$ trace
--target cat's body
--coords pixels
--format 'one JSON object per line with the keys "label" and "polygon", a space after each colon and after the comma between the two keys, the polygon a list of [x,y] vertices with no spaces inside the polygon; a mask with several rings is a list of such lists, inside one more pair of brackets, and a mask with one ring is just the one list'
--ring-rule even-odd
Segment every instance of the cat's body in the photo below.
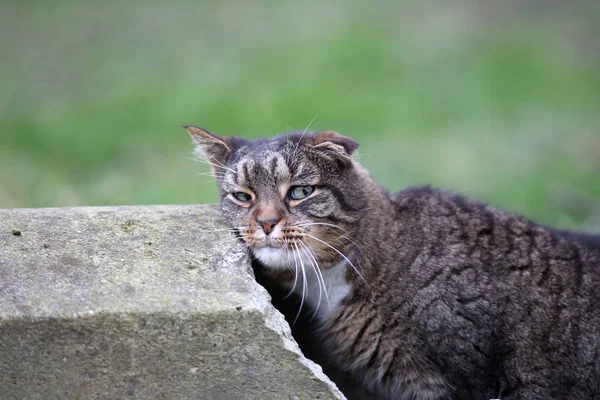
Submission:
{"label": "cat's body", "polygon": [[356,262],[364,266],[366,285],[358,285],[352,296],[326,320],[323,333],[339,358],[339,364],[349,366],[373,386],[393,398],[403,398],[397,393],[404,393],[407,398],[448,398],[450,393],[454,399],[588,399],[600,397],[600,240],[595,250],[573,236],[561,234],[456,195],[427,188],[403,191],[393,197],[393,220],[384,223],[391,228],[357,239],[362,243],[387,243],[368,250],[368,256],[356,257]]}
{"label": "cat's body", "polygon": [[319,327],[316,340],[323,343],[328,363],[347,372],[377,399],[600,399],[600,236],[555,231],[494,208],[445,191],[426,188],[408,189],[391,196],[377,185],[351,156],[357,145],[353,140],[331,132],[293,134],[259,142],[219,137],[193,127],[187,127],[213,166],[222,192],[222,209],[240,236],[264,267],[265,274],[282,288],[296,293],[304,307],[311,310]]}

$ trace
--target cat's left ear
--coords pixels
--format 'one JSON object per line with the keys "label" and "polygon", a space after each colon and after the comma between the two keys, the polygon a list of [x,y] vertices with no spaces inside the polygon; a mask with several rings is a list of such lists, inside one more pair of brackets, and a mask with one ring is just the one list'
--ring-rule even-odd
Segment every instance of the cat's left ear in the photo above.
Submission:
{"label": "cat's left ear", "polygon": [[312,139],[313,148],[324,150],[333,155],[337,155],[350,162],[350,158],[359,147],[359,144],[351,138],[342,135],[334,131],[324,131],[316,134]]}
{"label": "cat's left ear", "polygon": [[209,132],[201,128],[191,125],[187,126],[183,126],[191,136],[196,146],[196,152],[207,160],[211,165],[212,171],[217,179],[219,175],[218,172],[222,172],[221,170],[225,169],[225,160],[228,154],[233,151],[233,144],[230,138],[220,136]]}

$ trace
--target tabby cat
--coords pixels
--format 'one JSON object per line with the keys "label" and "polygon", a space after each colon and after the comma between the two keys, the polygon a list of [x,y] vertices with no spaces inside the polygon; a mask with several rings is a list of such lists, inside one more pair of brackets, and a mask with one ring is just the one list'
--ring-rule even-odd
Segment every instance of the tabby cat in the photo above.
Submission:
{"label": "tabby cat", "polygon": [[309,310],[319,327],[315,341],[324,344],[328,361],[350,374],[373,399],[524,399],[600,399],[600,236],[555,230],[450,192],[427,187],[411,188],[392,195],[379,187],[352,155],[359,146],[356,141],[332,131],[291,133],[270,139],[248,140],[235,137],[222,137],[193,126],[185,126],[195,141],[197,154],[210,163],[220,189],[222,211],[245,246],[277,285],[297,296],[300,309]]}

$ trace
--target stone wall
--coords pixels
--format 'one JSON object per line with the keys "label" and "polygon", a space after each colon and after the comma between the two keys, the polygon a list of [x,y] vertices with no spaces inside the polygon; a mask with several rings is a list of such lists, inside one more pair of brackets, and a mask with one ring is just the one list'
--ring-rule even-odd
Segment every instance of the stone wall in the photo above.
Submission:
{"label": "stone wall", "polygon": [[143,207],[70,208],[0,210],[0,399],[343,399],[342,395],[316,365],[302,356],[282,316],[271,306],[267,292],[255,282],[247,257],[225,226],[215,206],[153,206]]}

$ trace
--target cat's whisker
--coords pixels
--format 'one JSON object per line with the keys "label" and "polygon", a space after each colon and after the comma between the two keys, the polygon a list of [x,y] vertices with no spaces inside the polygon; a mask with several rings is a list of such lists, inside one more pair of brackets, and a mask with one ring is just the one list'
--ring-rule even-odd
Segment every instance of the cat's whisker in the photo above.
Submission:
{"label": "cat's whisker", "polygon": [[337,225],[329,223],[315,222],[303,222],[305,223],[301,223],[293,225],[293,226],[302,227],[317,225],[320,225],[327,226],[339,229],[343,231],[347,232],[347,230]]}
{"label": "cat's whisker", "polygon": [[222,163],[215,159],[215,161],[218,165],[218,167],[219,167],[232,172],[235,173],[237,172],[231,168],[228,167],[222,164]]}
{"label": "cat's whisker", "polygon": [[[285,238],[283,238],[284,245],[287,253],[291,252],[290,251],[290,243],[289,239]],[[285,263],[287,264],[286,266],[287,268],[290,272],[294,273],[294,271],[289,263]],[[291,250],[292,254],[293,257],[294,255],[293,250]],[[295,257],[294,260],[295,262]]]}
{"label": "cat's whisker", "polygon": [[236,171],[222,164],[222,163],[215,159],[215,163],[210,161],[206,159],[204,159],[198,156],[199,157],[191,158],[186,158],[192,161],[207,164],[214,167],[218,169],[221,168],[229,171],[235,173]]}
{"label": "cat's whisker", "polygon": [[290,226],[300,227],[304,227],[316,225],[326,226],[338,229],[344,232],[349,233],[350,233],[348,230],[338,225],[330,223],[320,222],[303,221],[292,225]]}
{"label": "cat's whisker", "polygon": [[290,291],[284,298],[284,300],[288,298],[292,295],[295,290],[297,284],[298,278],[298,267],[297,256],[293,249],[292,250],[292,254],[294,258],[294,282],[292,287]]}
{"label": "cat's whisker", "polygon": [[305,244],[306,249],[315,262],[317,266],[317,270],[323,284],[323,288],[329,311],[330,309],[331,311],[331,305],[329,296],[327,291],[327,287],[325,283],[325,279],[324,278],[323,273],[318,264],[318,262],[314,253],[309,247],[309,246]]}
{"label": "cat's whisker", "polygon": [[320,113],[316,113],[315,115],[306,127],[305,129],[296,143],[296,146],[294,150],[295,152],[298,148],[298,144],[299,145],[303,137],[308,130],[312,124],[316,119],[319,114]]}
{"label": "cat's whisker", "polygon": [[304,264],[298,250],[298,246],[295,242],[295,247],[298,252],[298,259],[300,264],[302,275],[302,285],[303,283],[301,301],[298,313],[295,318],[292,324],[292,327],[296,323],[301,313],[306,295],[307,284],[306,275]]}
{"label": "cat's whisker", "polygon": [[[210,178],[201,182],[207,184],[212,183],[216,180],[215,177],[208,177]],[[193,178],[201,178],[201,176],[193,176]]]}
{"label": "cat's whisker", "polygon": [[207,233],[211,233],[213,234],[215,239],[233,241],[238,240],[238,238],[236,236],[232,235],[230,235],[226,232],[204,232]]}
{"label": "cat's whisker", "polygon": [[195,173],[194,177],[198,177],[205,176],[213,178],[222,178],[227,174],[216,172],[195,172]]}
{"label": "cat's whisker", "polygon": [[322,240],[317,238],[314,236],[307,233],[303,234],[327,246],[344,258],[357,274],[366,284],[367,282],[365,279],[359,271],[349,259],[342,253],[337,249],[328,243]]}
{"label": "cat's whisker", "polygon": [[[299,242],[302,247],[304,248],[305,252],[312,261],[310,262],[313,263],[314,261],[316,276],[320,286],[323,290],[329,311],[331,308],[331,306],[327,289],[323,275],[315,256],[311,250],[305,243]],[[321,290],[320,288],[319,300],[319,305],[321,299]],[[318,304],[317,310],[320,308]],[[315,313],[316,315],[316,310]]]}
{"label": "cat's whisker", "polygon": [[194,162],[197,162],[210,165],[213,166],[218,167],[218,165],[214,164],[211,162],[205,159],[198,156],[193,158],[189,157],[186,157],[186,159]]}
{"label": "cat's whisker", "polygon": [[360,249],[364,249],[364,247],[358,244],[347,236],[345,235],[339,235],[338,238],[341,238],[346,240],[355,246]]}
{"label": "cat's whisker", "polygon": [[[219,171],[193,171],[197,173],[197,174],[204,175],[208,175],[212,176],[215,175],[224,176],[228,173],[220,171]],[[197,159],[196,161],[198,161]]]}
{"label": "cat's whisker", "polygon": [[307,253],[305,249],[305,245],[301,242],[299,242],[300,246],[301,246],[300,249],[304,251],[305,255],[306,253],[309,261],[317,279],[318,286],[319,290],[319,294],[317,304],[313,313],[311,320],[315,318],[319,310],[322,298],[322,283],[319,275],[317,271],[318,267],[317,265],[316,267],[313,261]]}
{"label": "cat's whisker", "polygon": [[348,237],[349,236],[343,235],[338,235],[337,238],[339,238],[343,239],[347,241],[353,245],[360,249],[364,249],[364,247],[360,245]]}
{"label": "cat's whisker", "polygon": [[237,233],[235,232],[240,230],[232,229],[213,229],[215,230],[205,229],[207,230],[203,230],[203,232],[208,233],[222,233],[224,232]]}
{"label": "cat's whisker", "polygon": [[[343,228],[333,224],[327,223],[312,222],[308,222],[306,223],[302,223],[293,225],[293,226],[302,227],[306,227],[314,225],[321,225],[328,226],[339,229],[345,232],[349,232],[347,230]],[[346,240],[359,248],[363,248],[362,247],[346,235],[338,235],[338,237]]]}
{"label": "cat's whisker", "polygon": [[228,228],[223,228],[213,229],[213,231],[220,230],[225,230],[234,231],[236,230],[241,231],[246,229],[250,229],[252,228],[248,225],[243,225],[245,226],[232,226]]}

